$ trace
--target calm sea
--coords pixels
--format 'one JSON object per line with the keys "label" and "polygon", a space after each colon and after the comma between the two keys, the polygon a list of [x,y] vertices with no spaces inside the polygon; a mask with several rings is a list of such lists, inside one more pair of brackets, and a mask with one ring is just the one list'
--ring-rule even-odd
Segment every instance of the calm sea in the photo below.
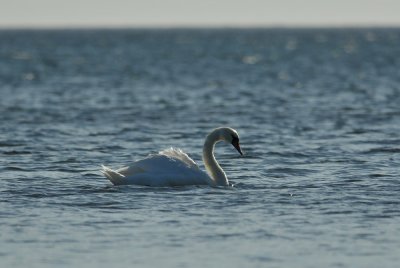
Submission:
{"label": "calm sea", "polygon": [[[1,30],[0,38],[0,267],[398,267],[400,260],[400,29],[168,29],[158,30]],[[245,156],[241,158],[231,146],[219,144],[215,154],[234,186],[226,188],[196,187],[156,188],[133,186],[114,186],[98,172],[102,163],[115,169],[171,146],[182,148],[203,168],[201,153],[205,136],[212,128],[229,125],[239,132]]]}

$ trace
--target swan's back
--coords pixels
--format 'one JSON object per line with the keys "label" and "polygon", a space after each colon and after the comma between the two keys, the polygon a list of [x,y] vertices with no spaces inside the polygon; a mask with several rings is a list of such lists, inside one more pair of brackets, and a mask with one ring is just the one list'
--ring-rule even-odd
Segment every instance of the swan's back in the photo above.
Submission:
{"label": "swan's back", "polygon": [[115,185],[126,184],[134,184],[150,186],[172,186],[195,185],[205,185],[213,183],[205,172],[201,171],[197,165],[189,156],[179,149],[170,148],[133,163],[129,166],[114,171],[106,167],[103,167],[102,173]]}

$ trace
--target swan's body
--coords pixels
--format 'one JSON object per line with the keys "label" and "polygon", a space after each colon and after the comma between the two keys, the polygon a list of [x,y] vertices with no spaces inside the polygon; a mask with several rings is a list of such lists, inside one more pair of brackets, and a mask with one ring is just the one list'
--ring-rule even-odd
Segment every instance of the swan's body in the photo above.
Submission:
{"label": "swan's body", "polygon": [[107,167],[103,166],[102,173],[115,185],[132,184],[150,186],[173,186],[196,185],[227,186],[229,182],[224,172],[217,162],[213,154],[215,144],[220,141],[224,141],[232,143],[237,150],[242,154],[239,143],[239,138],[237,132],[230,128],[217,128],[210,133],[207,137],[203,147],[203,160],[208,174],[200,169],[196,163],[186,154],[182,150],[173,148],[162,151],[155,155],[151,155],[145,159],[134,162],[130,166],[124,167],[115,171]]}

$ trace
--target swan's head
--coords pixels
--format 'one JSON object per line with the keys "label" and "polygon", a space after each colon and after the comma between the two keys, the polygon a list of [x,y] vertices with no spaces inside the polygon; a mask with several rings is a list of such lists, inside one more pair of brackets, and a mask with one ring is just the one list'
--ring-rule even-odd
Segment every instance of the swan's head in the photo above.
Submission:
{"label": "swan's head", "polygon": [[224,127],[216,129],[218,131],[219,135],[219,139],[224,141],[233,145],[242,156],[243,154],[243,153],[240,147],[239,140],[239,136],[236,130],[233,129],[228,127]]}

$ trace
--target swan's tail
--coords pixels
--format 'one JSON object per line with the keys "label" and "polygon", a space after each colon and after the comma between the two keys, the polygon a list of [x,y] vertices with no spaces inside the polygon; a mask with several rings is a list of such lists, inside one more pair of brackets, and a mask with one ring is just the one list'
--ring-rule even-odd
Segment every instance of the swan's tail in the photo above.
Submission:
{"label": "swan's tail", "polygon": [[124,184],[125,180],[125,176],[103,165],[102,166],[102,171],[101,169],[102,174],[103,174],[115,185],[117,185]]}

